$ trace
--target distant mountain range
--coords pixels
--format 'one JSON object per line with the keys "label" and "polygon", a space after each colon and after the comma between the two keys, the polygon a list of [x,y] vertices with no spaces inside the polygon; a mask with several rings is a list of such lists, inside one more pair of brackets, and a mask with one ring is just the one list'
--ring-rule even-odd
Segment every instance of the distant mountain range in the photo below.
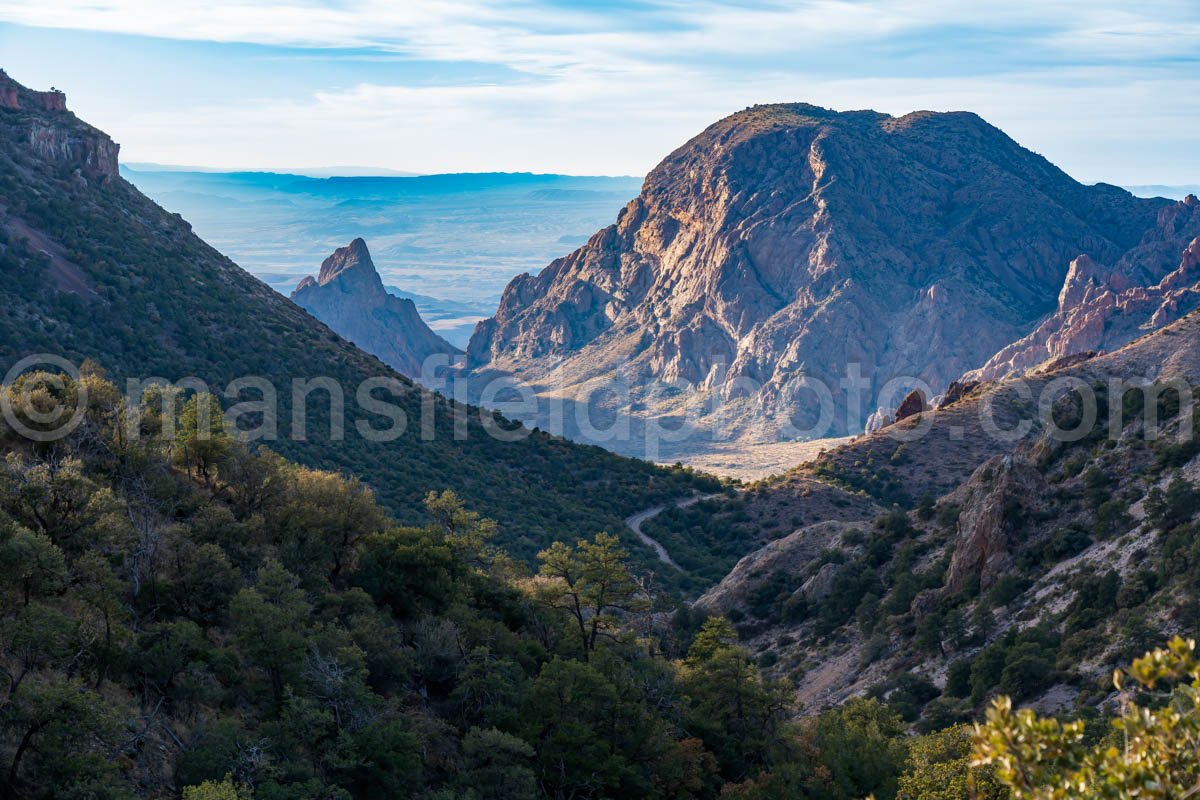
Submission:
{"label": "distant mountain range", "polygon": [[1152,184],[1148,185],[1132,185],[1124,187],[1132,193],[1140,197],[1163,197],[1180,200],[1189,195],[1200,195],[1200,184],[1180,185],[1171,185]]}
{"label": "distant mountain range", "polygon": [[167,209],[182,214],[202,237],[281,293],[287,294],[333,250],[360,235],[370,243],[384,284],[412,293],[420,313],[438,333],[455,345],[464,348],[476,321],[494,312],[504,286],[516,274],[537,270],[562,253],[585,242],[589,232],[606,223],[640,189],[641,179],[519,174],[327,177],[261,172],[230,173],[122,165],[122,175]]}
{"label": "distant mountain range", "polygon": [[415,177],[425,173],[361,166],[338,166],[299,168],[222,168],[184,165],[161,164],[150,162],[126,162],[121,166],[132,172],[148,172],[228,174],[254,172],[266,172],[278,174],[288,174],[313,178],[344,177]]}

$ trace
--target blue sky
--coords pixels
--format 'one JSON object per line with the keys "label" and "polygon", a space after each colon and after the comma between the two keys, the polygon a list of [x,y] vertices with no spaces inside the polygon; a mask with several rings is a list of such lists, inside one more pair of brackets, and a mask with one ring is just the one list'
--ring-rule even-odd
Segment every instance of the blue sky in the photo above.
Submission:
{"label": "blue sky", "polygon": [[1104,0],[1019,3],[984,0],[827,0],[712,2],[704,0],[438,0],[295,0],[285,3],[180,0],[0,0],[0,65],[28,86],[64,88],[72,109],[122,142],[124,160],[237,168],[272,168],[353,165],[423,172],[518,170],[583,174],[643,174],[668,152],[720,116],[759,102],[806,101],[840,109],[871,108],[897,114],[917,109],[975,111],[1082,180],[1132,184],[1200,182],[1200,2],[1181,0],[1127,4]]}

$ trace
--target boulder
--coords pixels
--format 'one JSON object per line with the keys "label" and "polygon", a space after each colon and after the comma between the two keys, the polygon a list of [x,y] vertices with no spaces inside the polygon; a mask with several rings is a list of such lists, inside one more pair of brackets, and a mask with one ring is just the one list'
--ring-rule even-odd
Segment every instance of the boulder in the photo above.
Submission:
{"label": "boulder", "polygon": [[899,422],[929,410],[929,407],[924,392],[919,389],[914,389],[905,397],[897,409],[895,416],[895,421]]}

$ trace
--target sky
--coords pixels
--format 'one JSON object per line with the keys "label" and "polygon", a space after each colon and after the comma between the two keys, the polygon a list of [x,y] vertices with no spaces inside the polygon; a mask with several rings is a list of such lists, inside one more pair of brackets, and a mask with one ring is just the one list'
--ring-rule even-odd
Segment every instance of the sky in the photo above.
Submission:
{"label": "sky", "polygon": [[72,109],[122,143],[122,160],[223,168],[279,169],[346,165],[413,172],[523,171],[602,175],[643,175],[670,151],[720,117],[757,103],[806,101],[841,110],[870,108],[898,115],[917,109],[974,111],[1081,180],[1129,184],[1200,184],[1200,1],[1166,0],[1131,3],[1103,0],[792,0],[607,0],[293,0],[289,2],[165,0],[0,0],[0,66],[30,88],[63,88]]}

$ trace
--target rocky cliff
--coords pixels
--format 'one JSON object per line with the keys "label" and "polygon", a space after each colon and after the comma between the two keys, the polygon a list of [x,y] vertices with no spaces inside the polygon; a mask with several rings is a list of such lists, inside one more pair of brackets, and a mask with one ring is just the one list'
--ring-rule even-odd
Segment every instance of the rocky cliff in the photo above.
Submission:
{"label": "rocky cliff", "polygon": [[339,334],[403,374],[414,378],[420,376],[423,362],[430,356],[440,354],[453,358],[461,352],[432,331],[423,321],[412,301],[393,296],[386,291],[363,239],[357,238],[347,246],[337,250],[323,262],[317,277],[305,277],[292,294],[292,299]]}
{"label": "rocky cliff", "polygon": [[1190,194],[1185,200],[1160,210],[1157,226],[1147,232],[1140,243],[1109,266],[1083,254],[1072,261],[1058,296],[1057,309],[1030,333],[999,351],[982,367],[966,376],[968,380],[992,379],[1022,372],[1045,362],[1094,351],[1117,349],[1147,332],[1175,321],[1200,306],[1200,200]]}
{"label": "rocky cliff", "polygon": [[[480,323],[468,347],[468,365],[512,371],[557,391],[586,390],[620,373],[636,388],[664,381],[706,397],[729,399],[747,423],[731,435],[770,439],[787,434],[761,420],[788,418],[803,429],[816,421],[819,406],[799,382],[802,377],[820,379],[835,390],[832,434],[858,431],[878,405],[895,406],[909,386],[890,399],[877,396],[890,378],[920,378],[936,392],[1027,332],[1051,312],[1072,260],[1082,253],[1109,264],[1136,245],[1170,201],[1139,199],[1114,186],[1084,186],[973,114],[917,112],[898,118],[872,112],[840,113],[800,103],[750,108],[718,122],[665,159],[646,179],[642,193],[580,250],[508,285],[495,317]],[[835,394],[848,364],[857,363],[869,382],[868,400],[851,409]],[[669,407],[635,388],[629,408],[642,405],[650,416]]]}
{"label": "rocky cliff", "polygon": [[39,158],[80,170],[80,176],[94,176],[106,180],[117,176],[119,146],[106,134],[80,120],[67,110],[65,94],[57,90],[42,92],[28,89],[10,78],[4,71],[0,69],[0,111],[12,115],[13,121],[20,128],[20,136]]}

